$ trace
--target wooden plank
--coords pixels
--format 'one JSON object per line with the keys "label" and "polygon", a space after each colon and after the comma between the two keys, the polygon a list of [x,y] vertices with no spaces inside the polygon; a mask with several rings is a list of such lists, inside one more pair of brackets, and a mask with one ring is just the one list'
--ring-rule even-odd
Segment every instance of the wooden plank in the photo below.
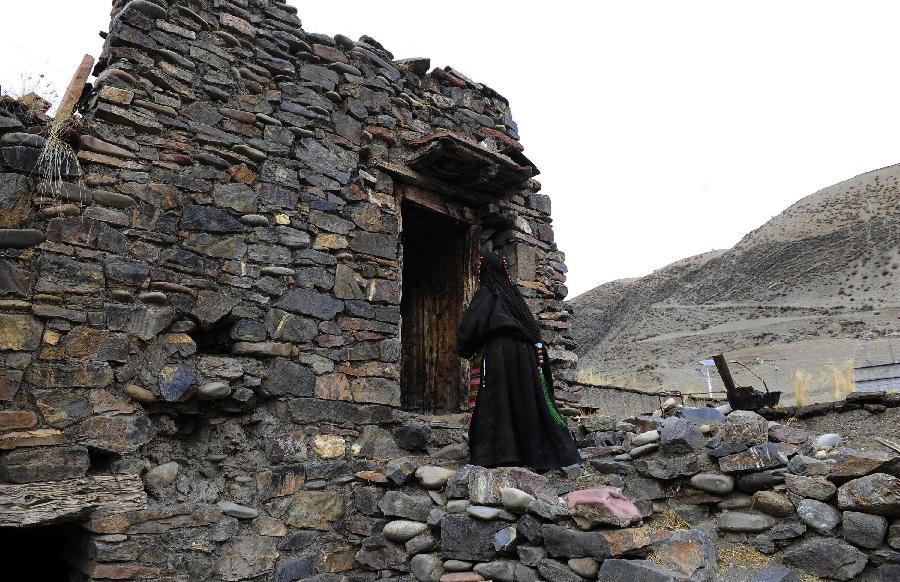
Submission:
{"label": "wooden plank", "polygon": [[102,475],[52,482],[6,485],[0,485],[0,527],[18,527],[42,525],[63,522],[77,521],[85,518],[98,509],[110,509],[118,512],[145,509],[147,505],[147,498],[140,475],[124,474],[116,476]]}
{"label": "wooden plank", "polygon": [[735,393],[736,387],[726,360],[723,354],[719,354],[712,357],[728,393],[731,394]]}
{"label": "wooden plank", "polygon": [[501,199],[508,198],[512,193],[521,191],[517,189],[510,189],[504,192],[477,192],[459,187],[418,172],[407,167],[387,162],[377,157],[372,162],[375,167],[395,177],[395,183],[402,183],[406,185],[411,185],[459,200],[465,203],[478,207],[486,205]]}
{"label": "wooden plank", "polygon": [[467,206],[455,204],[434,192],[412,185],[401,185],[400,190],[404,199],[423,207],[456,220],[472,223],[477,222],[477,218],[473,210]]}
{"label": "wooden plank", "polygon": [[94,58],[90,55],[85,54],[83,59],[72,78],[61,100],[53,123],[58,124],[64,122],[72,116],[74,110],[80,99],[94,64]]}

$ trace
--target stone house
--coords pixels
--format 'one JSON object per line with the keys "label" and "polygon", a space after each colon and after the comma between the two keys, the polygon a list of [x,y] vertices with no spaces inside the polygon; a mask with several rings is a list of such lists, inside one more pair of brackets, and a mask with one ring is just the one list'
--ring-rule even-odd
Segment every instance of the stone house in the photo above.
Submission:
{"label": "stone house", "polygon": [[313,543],[323,557],[317,571],[347,571],[372,525],[349,509],[360,479],[386,459],[407,454],[431,454],[451,462],[465,459],[465,425],[460,413],[466,397],[466,365],[455,353],[455,332],[461,312],[476,286],[479,249],[501,251],[547,334],[562,398],[569,395],[575,360],[568,332],[564,257],[554,243],[549,197],[541,193],[536,167],[525,155],[505,97],[449,67],[431,69],[428,58],[397,59],[374,39],[305,33],[294,7],[277,0],[115,0],[93,84],[81,95],[81,120],[62,131],[79,162],[55,167],[64,181],[54,185],[42,174],[48,121],[41,111],[6,99],[0,109],[0,520],[4,547],[23,553],[38,547],[45,567],[79,572],[83,579],[232,580],[266,577],[297,562],[299,550]]}

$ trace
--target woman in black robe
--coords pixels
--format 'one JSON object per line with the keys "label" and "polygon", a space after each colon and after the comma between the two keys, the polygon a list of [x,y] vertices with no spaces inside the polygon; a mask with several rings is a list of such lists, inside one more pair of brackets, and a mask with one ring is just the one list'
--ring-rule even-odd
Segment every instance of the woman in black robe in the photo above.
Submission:
{"label": "woman in black robe", "polygon": [[540,472],[581,463],[581,459],[572,437],[554,403],[553,382],[546,352],[538,325],[515,285],[511,282],[505,259],[493,253],[486,253],[481,256],[480,287],[463,315],[458,336],[459,354],[465,358],[473,358],[473,392],[477,390],[469,432],[470,457],[472,464],[488,467],[503,466],[527,466]]}

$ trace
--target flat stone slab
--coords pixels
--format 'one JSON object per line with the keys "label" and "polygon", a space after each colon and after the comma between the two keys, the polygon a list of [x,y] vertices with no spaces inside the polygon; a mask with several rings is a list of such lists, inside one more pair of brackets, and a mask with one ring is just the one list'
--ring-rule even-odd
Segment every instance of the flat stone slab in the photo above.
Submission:
{"label": "flat stone slab", "polygon": [[720,458],[719,462],[720,470],[725,473],[743,473],[760,471],[785,466],[789,462],[780,443],[768,443],[751,447],[746,451]]}

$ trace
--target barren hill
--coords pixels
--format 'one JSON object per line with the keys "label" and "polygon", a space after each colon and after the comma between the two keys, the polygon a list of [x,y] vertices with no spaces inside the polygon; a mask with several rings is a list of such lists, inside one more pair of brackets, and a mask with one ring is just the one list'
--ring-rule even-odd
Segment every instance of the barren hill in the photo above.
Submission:
{"label": "barren hill", "polygon": [[[608,282],[573,299],[573,333],[579,344],[581,377],[597,382],[653,389],[706,391],[706,379],[698,370],[698,361],[720,351],[748,365],[772,387],[791,393],[794,386],[808,390],[813,401],[829,399],[841,388],[846,389],[854,364],[891,362],[891,349],[900,356],[900,190],[900,164],[866,173],[809,195],[746,236],[731,249],[706,253],[678,261],[641,278]],[[738,375],[738,383],[762,385],[750,375]],[[715,390],[722,387],[713,373]]]}

